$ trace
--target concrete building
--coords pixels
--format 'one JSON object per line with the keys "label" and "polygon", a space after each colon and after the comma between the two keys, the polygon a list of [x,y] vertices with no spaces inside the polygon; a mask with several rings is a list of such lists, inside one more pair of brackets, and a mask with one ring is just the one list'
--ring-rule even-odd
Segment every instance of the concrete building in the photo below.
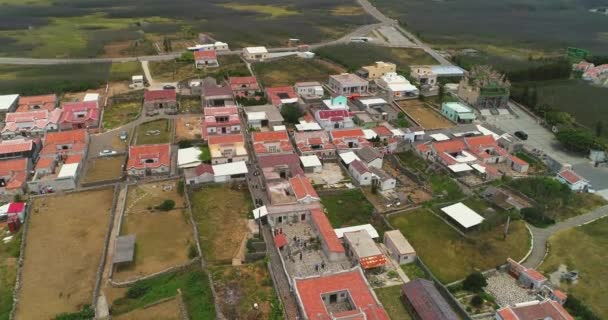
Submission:
{"label": "concrete building", "polygon": [[377,85],[384,90],[387,91],[391,99],[396,100],[411,99],[419,97],[419,92],[418,88],[413,85],[404,77],[394,72],[390,72],[379,78],[376,82]]}
{"label": "concrete building", "polygon": [[589,187],[589,181],[580,176],[570,169],[566,169],[561,171],[557,174],[556,179],[563,184],[567,185],[571,190],[576,191],[583,191]]}
{"label": "concrete building", "polygon": [[315,155],[307,155],[305,156],[300,156],[300,160],[305,173],[318,173],[322,172],[322,164],[318,157]]}
{"label": "concrete building", "polygon": [[384,243],[388,250],[392,258],[400,264],[407,264],[416,261],[416,253],[414,249],[399,230],[391,230],[384,233]]}
{"label": "concrete building", "polygon": [[331,75],[329,78],[328,86],[334,93],[347,96],[366,94],[368,91],[369,84],[367,80],[365,80],[354,74],[345,73],[338,75]]}
{"label": "concrete building", "polygon": [[381,170],[383,163],[383,155],[374,148],[369,146],[367,146],[355,151],[356,154],[359,158],[362,161],[369,167],[375,167]]}
{"label": "concrete building", "polygon": [[326,108],[330,110],[349,110],[348,101],[348,100],[345,96],[341,95],[334,95],[329,99],[323,100],[323,103]]}
{"label": "concrete building", "polygon": [[372,167],[368,167],[372,174],[372,184],[375,184],[381,191],[385,191],[392,190],[396,187],[396,179],[388,174],[380,168]]}
{"label": "concrete building", "polygon": [[229,83],[234,95],[237,96],[246,97],[250,98],[256,96],[254,95],[260,91],[260,87],[255,76],[246,76],[244,77],[229,77]]}
{"label": "concrete building", "polygon": [[348,170],[352,177],[355,182],[360,186],[368,186],[372,184],[373,176],[372,172],[370,170],[362,161],[358,160],[354,160],[348,165]]}
{"label": "concrete building", "polygon": [[141,177],[155,175],[169,174],[171,166],[171,144],[154,144],[152,145],[143,145],[131,146],[129,147],[128,158],[126,169],[128,176],[134,176]]}
{"label": "concrete building", "polygon": [[305,100],[317,99],[321,99],[324,95],[324,90],[322,86],[319,82],[314,81],[312,82],[300,82],[296,83],[294,87],[297,95],[301,96]]}
{"label": "concrete building", "polygon": [[478,109],[499,108],[507,109],[510,92],[510,83],[503,74],[497,72],[488,66],[474,66],[471,70],[461,81],[457,93],[459,97],[469,104]]}
{"label": "concrete building", "polygon": [[13,94],[9,95],[0,95],[0,118],[3,119],[6,114],[9,113],[14,112],[18,106],[19,96],[18,94]]}
{"label": "concrete building", "polygon": [[168,114],[176,114],[178,111],[177,93],[176,93],[175,89],[165,89],[161,90],[149,90],[145,91],[144,96],[144,109],[147,116],[153,116],[161,113]]}
{"label": "concrete building", "polygon": [[233,162],[248,161],[247,151],[245,147],[245,142],[243,136],[240,134],[210,136],[208,139],[208,147],[210,151],[212,164],[220,164]]}
{"label": "concrete building", "polygon": [[259,129],[266,128],[271,128],[282,125],[284,120],[278,108],[271,105],[262,105],[258,106],[249,106],[245,108],[245,117],[249,128]]}
{"label": "concrete building", "polygon": [[364,270],[379,268],[389,263],[388,259],[384,255],[378,247],[367,231],[363,230],[343,233],[343,236],[346,253],[352,260]]}
{"label": "concrete building", "polygon": [[393,63],[379,61],[374,64],[367,66],[363,66],[356,74],[365,79],[370,80],[374,80],[378,79],[387,74],[396,72],[396,65]]}
{"label": "concrete building", "polygon": [[211,136],[218,135],[234,134],[241,133],[241,125],[237,107],[233,106],[226,107],[207,107],[203,109],[204,117],[202,125],[202,138],[205,140]]}
{"label": "concrete building", "polygon": [[262,61],[266,60],[269,56],[268,50],[264,47],[263,46],[260,46],[256,47],[248,47],[244,48],[242,54],[245,59],[251,61]]}
{"label": "concrete building", "polygon": [[446,102],[442,104],[441,113],[446,117],[452,121],[456,123],[469,123],[473,122],[476,118],[475,112],[469,107],[461,103],[457,102]]}
{"label": "concrete building", "polygon": [[430,88],[437,87],[438,83],[437,79],[437,75],[430,66],[412,66],[410,75],[418,82],[421,87],[427,86]]}
{"label": "concrete building", "polygon": [[234,99],[233,93],[231,87],[227,85],[217,85],[214,79],[204,79],[202,86],[202,91],[203,107],[217,107],[236,106]]}

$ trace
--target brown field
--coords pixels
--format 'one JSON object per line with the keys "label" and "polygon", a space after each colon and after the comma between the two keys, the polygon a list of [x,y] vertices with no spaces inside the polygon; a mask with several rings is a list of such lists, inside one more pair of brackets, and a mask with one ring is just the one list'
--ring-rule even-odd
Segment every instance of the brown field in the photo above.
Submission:
{"label": "brown field", "polygon": [[109,189],[73,193],[60,196],[47,196],[33,200],[25,256],[25,261],[22,271],[22,287],[19,293],[20,302],[17,309],[16,319],[49,319],[63,312],[75,312],[86,304],[90,304],[95,281],[95,277],[103,252],[104,238],[106,234],[113,201],[114,189]]}
{"label": "brown field", "polygon": [[125,164],[126,156],[114,156],[112,157],[106,157],[92,158],[87,161],[86,169],[87,168],[83,181],[83,183],[88,183],[100,181],[116,179],[122,177],[123,170],[122,169],[122,165]]}
{"label": "brown field", "polygon": [[403,111],[404,111],[424,128],[430,130],[452,127],[455,125],[444,117],[438,112],[432,110],[422,102],[416,99],[417,100],[403,100],[398,102],[399,105]]}
{"label": "brown field", "polygon": [[179,118],[175,119],[176,131],[176,141],[185,140],[190,140],[198,138],[200,139],[201,132],[201,117],[195,117]]}
{"label": "brown field", "polygon": [[139,309],[117,316],[111,317],[116,320],[137,320],[141,319],[152,320],[174,320],[181,319],[178,303],[176,299],[174,299],[146,308]]}
{"label": "brown field", "polygon": [[[120,235],[135,234],[136,238],[135,262],[128,267],[120,268],[114,274],[114,280],[123,281],[147,275],[167,269],[171,267],[183,264],[189,261],[188,252],[190,245],[194,243],[192,230],[186,210],[184,198],[177,193],[177,180],[168,181],[138,185],[129,188],[126,207],[122,227],[120,231]],[[168,199],[175,201],[175,209],[168,211],[161,211],[153,208]],[[170,186],[171,190],[163,191]]]}

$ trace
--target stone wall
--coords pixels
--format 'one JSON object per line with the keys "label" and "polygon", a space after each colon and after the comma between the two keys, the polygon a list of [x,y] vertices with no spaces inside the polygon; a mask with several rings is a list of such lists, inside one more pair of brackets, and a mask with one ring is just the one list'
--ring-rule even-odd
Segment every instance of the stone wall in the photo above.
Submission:
{"label": "stone wall", "polygon": [[26,213],[25,221],[22,227],[22,238],[20,246],[20,253],[17,264],[17,271],[15,285],[13,289],[13,304],[11,312],[9,318],[11,320],[15,319],[15,315],[18,304],[18,294],[21,288],[21,284],[22,270],[24,262],[25,257],[26,241],[29,228],[31,211],[31,204],[27,206]]}

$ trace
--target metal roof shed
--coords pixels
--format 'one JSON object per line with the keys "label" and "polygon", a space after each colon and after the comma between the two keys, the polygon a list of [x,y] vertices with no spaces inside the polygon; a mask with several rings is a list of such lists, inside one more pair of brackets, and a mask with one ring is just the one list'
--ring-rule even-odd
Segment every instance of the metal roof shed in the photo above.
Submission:
{"label": "metal roof shed", "polygon": [[471,209],[462,203],[460,202],[443,208],[441,210],[457,222],[463,227],[467,229],[471,227],[475,226],[483,222],[484,218]]}
{"label": "metal roof shed", "polygon": [[115,245],[115,249],[113,257],[113,264],[131,262],[134,260],[135,240],[136,239],[135,235],[126,235],[117,237]]}

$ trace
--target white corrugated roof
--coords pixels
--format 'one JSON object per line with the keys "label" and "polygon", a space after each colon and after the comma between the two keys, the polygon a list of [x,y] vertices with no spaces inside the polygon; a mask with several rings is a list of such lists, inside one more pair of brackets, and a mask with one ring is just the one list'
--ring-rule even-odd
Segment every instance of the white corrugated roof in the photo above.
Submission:
{"label": "white corrugated roof", "polygon": [[179,168],[186,168],[198,166],[201,162],[199,158],[202,152],[199,148],[195,147],[190,147],[192,148],[178,149],[178,157],[177,159]]}
{"label": "white corrugated roof", "polygon": [[318,123],[314,122],[307,122],[303,120],[301,120],[300,123],[295,125],[297,130],[300,131],[313,131],[320,130],[322,129],[320,125]]}
{"label": "white corrugated roof", "polygon": [[341,153],[339,154],[340,158],[348,165],[355,160],[360,160],[356,154],[354,152],[350,151],[351,152]]}
{"label": "white corrugated roof", "polygon": [[77,169],[78,169],[79,163],[73,163],[69,164],[64,164],[61,168],[57,176],[57,178],[61,178],[76,177]]}
{"label": "white corrugated roof", "polygon": [[374,130],[370,129],[365,129],[361,130],[364,132],[365,139],[369,140],[377,137],[377,133]]}
{"label": "white corrugated roof", "polygon": [[441,210],[465,228],[469,228],[476,225],[480,224],[484,219],[484,218],[468,207],[461,202],[442,208]]}
{"label": "white corrugated roof", "polygon": [[212,166],[215,176],[224,176],[233,175],[246,174],[248,171],[247,166],[245,161],[236,162],[214,165]]}
{"label": "white corrugated roof", "polygon": [[431,134],[430,137],[437,141],[446,141],[451,139],[446,135],[442,133],[438,133],[436,134]]}
{"label": "white corrugated roof", "polygon": [[363,104],[367,106],[371,105],[382,104],[387,104],[386,100],[385,100],[381,98],[369,98],[367,99],[359,99],[359,101]]}
{"label": "white corrugated roof", "polygon": [[99,101],[99,94],[97,93],[88,93],[84,95],[83,101]]}
{"label": "white corrugated roof", "polygon": [[402,83],[398,84],[389,84],[387,85],[390,90],[394,92],[398,92],[402,91],[409,92],[417,91],[418,90],[416,86],[409,84]]}
{"label": "white corrugated roof", "polygon": [[434,65],[436,66],[431,66],[431,68],[432,72],[436,74],[437,76],[456,75],[464,75],[464,70],[461,68],[456,66],[440,65]]}
{"label": "white corrugated roof", "polygon": [[262,120],[266,120],[267,119],[266,112],[262,111],[254,111],[252,112],[246,112],[247,118],[250,121]]}
{"label": "white corrugated roof", "polygon": [[137,80],[141,80],[139,81],[143,80],[144,76],[143,78],[143,75],[134,75],[133,77],[132,75],[132,79],[133,81]]}
{"label": "white corrugated roof", "polygon": [[405,134],[402,130],[398,129],[391,129],[391,133],[392,132],[394,136],[404,136]]}
{"label": "white corrugated roof", "polygon": [[261,206],[261,207],[254,209],[253,212],[254,218],[257,219],[264,216],[268,215],[268,211],[266,206]]}
{"label": "white corrugated roof", "polygon": [[371,238],[377,238],[380,236],[379,235],[375,228],[370,224],[363,224],[365,225],[360,225],[342,228],[336,229],[333,230],[338,238],[343,238],[344,233],[347,232],[353,232],[363,230],[367,231],[367,232]]}
{"label": "white corrugated roof", "polygon": [[276,126],[273,126],[273,131],[286,131],[287,129],[285,125],[280,125]]}
{"label": "white corrugated roof", "polygon": [[319,159],[316,155],[310,155],[306,156],[301,156],[300,159],[301,162],[304,167],[315,167],[320,166],[322,165]]}
{"label": "white corrugated roof", "polygon": [[266,48],[262,46],[257,46],[259,47],[248,47],[244,49],[249,53],[254,54],[264,53],[268,53],[268,52]]}
{"label": "white corrugated roof", "polygon": [[486,168],[483,166],[479,164],[472,164],[471,167],[475,169],[477,171],[481,173],[485,173],[486,172]]}
{"label": "white corrugated roof", "polygon": [[19,96],[18,94],[13,94],[9,95],[0,95],[0,110],[5,111],[3,110],[8,110],[14,103],[15,105],[16,100],[18,100]]}
{"label": "white corrugated roof", "polygon": [[456,164],[448,166],[448,168],[452,171],[456,173],[461,172],[469,171],[473,170],[468,164],[464,163],[458,163],[460,164]]}

